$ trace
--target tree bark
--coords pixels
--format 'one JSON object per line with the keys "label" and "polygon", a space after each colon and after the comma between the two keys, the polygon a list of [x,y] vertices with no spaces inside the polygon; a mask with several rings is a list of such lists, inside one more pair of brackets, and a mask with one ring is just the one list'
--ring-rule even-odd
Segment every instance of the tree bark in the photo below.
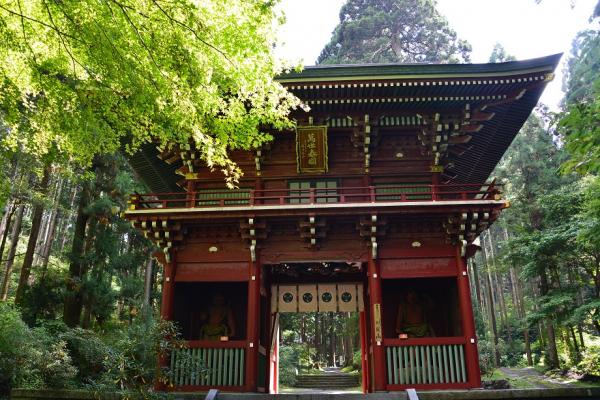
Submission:
{"label": "tree bark", "polygon": [[143,310],[145,315],[149,315],[151,312],[151,299],[153,284],[153,273],[155,262],[153,257],[150,257],[145,267],[144,282]]}
{"label": "tree bark", "polygon": [[2,263],[5,246],[7,240],[11,222],[14,214],[16,210],[16,204],[11,204],[8,209],[2,220],[1,238],[0,245],[0,264]]}
{"label": "tree bark", "polygon": [[512,267],[510,268],[511,280],[513,285],[513,289],[515,298],[517,312],[522,324],[524,325],[523,333],[524,337],[524,342],[528,366],[533,366],[533,359],[531,349],[531,345],[529,328],[526,323],[525,318],[525,311],[523,294],[523,290],[521,285],[517,278],[516,271]]}
{"label": "tree bark", "polygon": [[20,204],[17,208],[16,213],[11,232],[11,244],[7,259],[2,287],[0,293],[0,301],[6,301],[10,284],[14,260],[22,226],[23,215],[25,208],[24,204]]}
{"label": "tree bark", "polygon": [[475,287],[476,300],[480,310],[482,310],[483,305],[482,300],[481,290],[479,278],[479,274],[478,270],[477,265],[474,259],[473,259],[471,263],[472,268],[471,268],[473,276],[472,280]]}
{"label": "tree bark", "polygon": [[[29,283],[29,279],[35,251],[40,230],[42,217],[44,210],[44,206],[43,202],[37,202],[34,206],[32,213],[32,224],[27,248],[21,269],[19,281],[15,296],[15,304],[21,304],[25,290]],[[45,195],[47,191],[52,166],[49,163],[44,169],[43,175],[40,183],[37,189],[39,193]]]}
{"label": "tree bark", "polygon": [[[555,331],[553,323],[552,317],[549,316],[545,318],[545,322],[547,335],[547,341],[548,361],[550,368],[560,368],[560,364],[558,356]],[[548,294],[549,290],[549,285],[547,273],[546,269],[542,268],[540,272],[540,294],[543,296]]]}
{"label": "tree bark", "polygon": [[84,182],[78,203],[77,216],[74,229],[70,264],[68,277],[65,290],[65,300],[64,305],[63,320],[67,326],[74,327],[79,325],[82,307],[82,295],[81,290],[84,256],[84,252],[86,229],[89,217],[85,210],[91,200],[91,182]]}

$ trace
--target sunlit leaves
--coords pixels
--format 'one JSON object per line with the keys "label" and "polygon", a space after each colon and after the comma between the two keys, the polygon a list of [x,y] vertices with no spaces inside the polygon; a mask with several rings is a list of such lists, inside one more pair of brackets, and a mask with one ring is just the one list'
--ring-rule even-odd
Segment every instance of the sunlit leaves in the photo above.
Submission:
{"label": "sunlit leaves", "polygon": [[1,144],[14,147],[20,144],[28,152],[40,155],[54,145],[79,163],[88,164],[96,153],[111,153],[124,146],[131,151],[147,141],[188,143],[196,140],[208,165],[223,168],[231,176],[237,176],[237,168],[227,157],[228,149],[256,147],[267,138],[260,130],[260,126],[289,127],[288,114],[299,102],[272,78],[286,67],[272,56],[275,20],[274,2],[267,3],[236,0],[191,1],[135,0],[87,0],[79,2],[0,0],[0,38],[0,56],[3,62],[0,68],[0,116],[11,129]]}

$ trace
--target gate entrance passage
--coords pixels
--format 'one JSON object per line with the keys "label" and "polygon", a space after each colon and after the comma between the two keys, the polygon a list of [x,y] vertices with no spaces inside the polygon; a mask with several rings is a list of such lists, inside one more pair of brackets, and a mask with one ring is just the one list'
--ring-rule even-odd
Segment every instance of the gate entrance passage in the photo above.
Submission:
{"label": "gate entrance passage", "polygon": [[367,386],[362,378],[363,364],[367,359],[365,343],[366,331],[364,311],[365,288],[363,283],[366,276],[363,263],[329,262],[295,262],[267,266],[271,273],[271,312],[274,332],[277,340],[271,350],[270,357],[272,374],[270,385],[270,392],[295,392],[312,389],[323,391],[360,391]]}

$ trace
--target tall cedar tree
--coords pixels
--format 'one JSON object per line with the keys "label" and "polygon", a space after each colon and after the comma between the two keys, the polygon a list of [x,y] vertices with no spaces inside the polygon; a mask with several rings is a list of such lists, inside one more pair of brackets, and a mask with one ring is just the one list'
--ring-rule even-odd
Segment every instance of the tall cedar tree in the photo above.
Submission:
{"label": "tall cedar tree", "polygon": [[388,63],[392,62],[409,63],[445,63],[468,62],[471,46],[466,41],[458,39],[455,31],[449,27],[447,20],[436,10],[436,2],[432,0],[348,0],[340,12],[340,21],[333,33],[331,41],[324,47],[316,63],[325,64]]}

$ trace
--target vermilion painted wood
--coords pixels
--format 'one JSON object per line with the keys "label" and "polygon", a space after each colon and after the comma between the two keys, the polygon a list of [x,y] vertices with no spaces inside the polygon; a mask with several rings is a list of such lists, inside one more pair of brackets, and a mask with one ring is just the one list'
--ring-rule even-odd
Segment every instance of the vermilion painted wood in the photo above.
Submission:
{"label": "vermilion painted wood", "polygon": [[[385,390],[386,383],[385,366],[385,355],[383,341],[378,344],[376,340],[374,313],[374,305],[379,304],[383,307],[382,301],[381,278],[376,260],[369,256],[368,268],[369,274],[368,280],[370,288],[369,302],[371,319],[370,321],[371,341],[370,345],[372,349],[372,360],[374,369],[373,380],[373,391],[381,391]],[[382,317],[382,332],[384,322]],[[383,312],[380,313],[383,317]]]}
{"label": "vermilion painted wood", "polygon": [[467,338],[460,336],[462,337],[434,337],[420,338],[398,339],[384,339],[384,346],[404,346],[427,345],[443,345],[460,344],[464,344],[467,342]]}
{"label": "vermilion painted wood", "polygon": [[191,340],[186,342],[187,348],[246,348],[248,343],[244,340],[221,341],[199,340]]}
{"label": "vermilion painted wood", "polygon": [[[162,209],[171,208],[216,207],[228,207],[241,206],[236,201],[248,202],[248,206],[261,205],[286,205],[294,202],[310,204],[316,204],[332,198],[337,203],[388,202],[406,202],[417,201],[410,196],[415,195],[422,197],[429,196],[420,200],[438,201],[461,200],[465,201],[476,200],[494,199],[499,192],[499,185],[461,184],[447,184],[445,185],[412,185],[400,186],[386,185],[387,189],[397,189],[404,193],[377,193],[377,186],[357,187],[337,187],[334,193],[329,189],[303,189],[291,190],[287,188],[283,189],[249,190],[247,195],[232,196],[230,190],[211,190],[203,192],[133,194],[130,201],[137,208],[157,207]],[[199,194],[211,196],[205,203],[200,205],[194,203],[194,199],[198,199]],[[414,192],[404,192],[412,188]],[[427,188],[427,192],[419,191]]]}
{"label": "vermilion painted wood", "polygon": [[383,279],[412,278],[439,277],[449,277],[457,275],[454,258],[445,257],[447,258],[399,258],[384,260],[380,260],[381,275]]}
{"label": "vermilion painted wood", "polygon": [[252,392],[257,390],[258,366],[259,334],[260,308],[260,277],[261,269],[258,263],[258,257],[256,262],[249,261],[248,266],[248,300],[247,323],[247,342],[246,371],[245,384],[244,386],[246,391]]}
{"label": "vermilion painted wood", "polygon": [[[161,318],[164,320],[169,321],[173,319],[174,294],[174,278],[176,270],[176,251],[172,250],[171,253],[171,262],[167,263],[163,253],[162,255],[163,265],[164,266],[162,288],[161,313]],[[159,358],[158,363],[160,369],[169,366],[170,353]],[[155,389],[160,390],[165,390],[165,384],[155,380]]]}
{"label": "vermilion painted wood", "polygon": [[[465,348],[468,382],[471,388],[481,387],[481,379],[480,375],[476,333],[470,291],[469,280],[466,265],[462,256],[460,245],[456,246],[456,262],[458,273],[457,281],[460,306],[462,318],[463,336],[468,339]],[[470,339],[475,340],[472,344]]]}
{"label": "vermilion painted wood", "polygon": [[247,268],[247,263],[235,263],[186,263],[178,264],[177,272],[175,275],[175,282],[236,282],[249,280]]}

